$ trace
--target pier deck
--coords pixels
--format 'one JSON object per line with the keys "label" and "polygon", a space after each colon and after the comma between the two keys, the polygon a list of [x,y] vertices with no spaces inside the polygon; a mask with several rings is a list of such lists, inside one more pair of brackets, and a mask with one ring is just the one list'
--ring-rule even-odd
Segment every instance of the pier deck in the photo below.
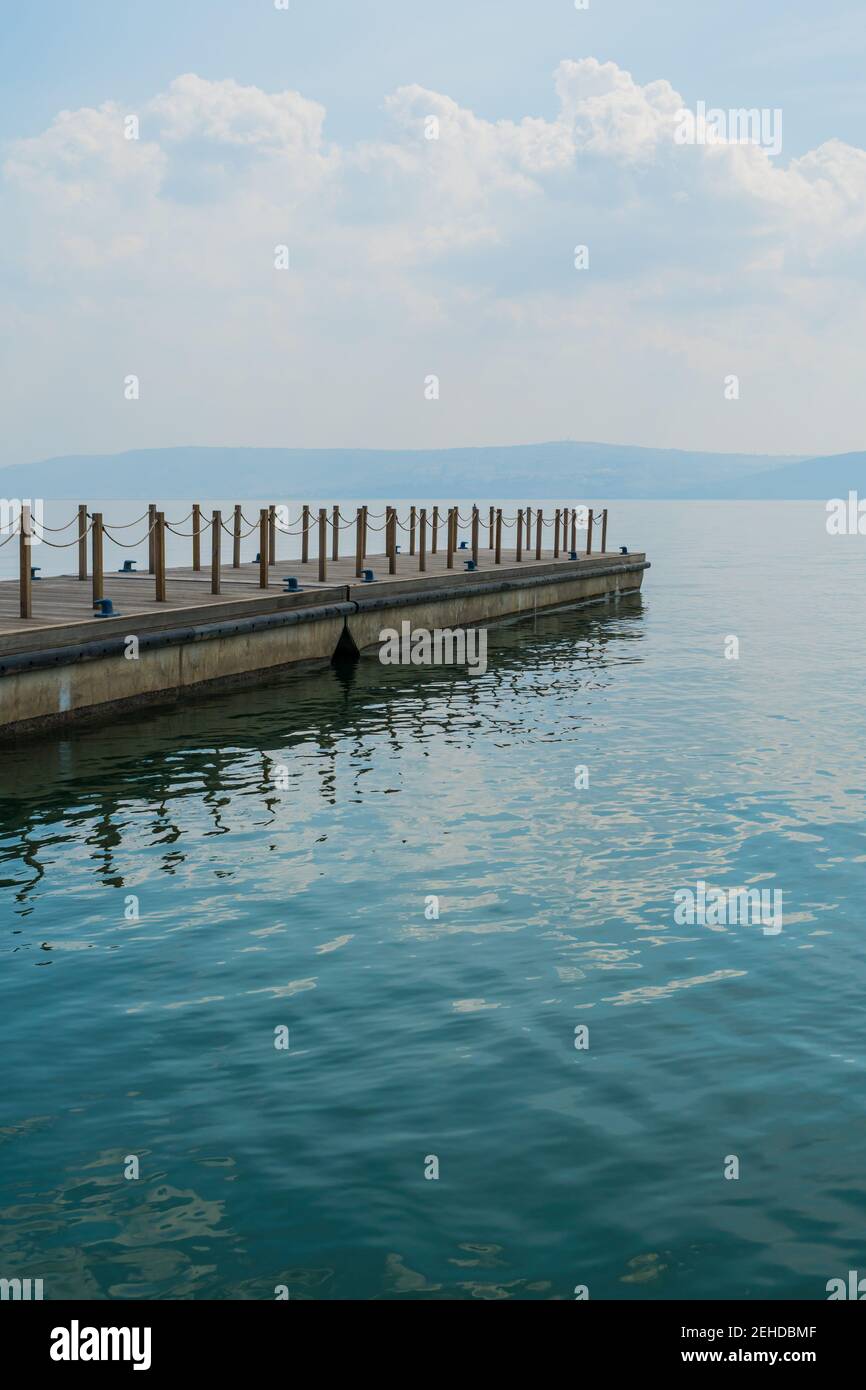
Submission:
{"label": "pier deck", "polygon": [[[365,598],[385,591],[385,586],[413,581],[458,584],[468,579],[479,580],[514,572],[517,576],[562,568],[564,573],[575,572],[587,557],[578,551],[579,561],[527,558],[526,553],[518,564],[515,550],[502,549],[501,564],[495,565],[492,550],[480,549],[478,570],[469,573],[463,568],[467,552],[455,551],[455,567],[446,568],[447,552],[426,556],[426,571],[419,574],[418,555],[398,554],[395,575],[388,574],[388,557],[384,554],[368,555],[364,563],[377,576],[372,584],[356,579],[354,555],[328,562],[328,579],[319,584],[316,557],[304,564],[298,559],[279,560],[269,568],[269,589],[260,588],[258,563],[220,567],[220,594],[212,594],[210,567],[195,573],[191,567],[166,568],[167,600],[156,602],[154,577],[146,572],[128,575],[105,572],[104,596],[111,599],[128,632],[130,619],[145,617],[147,628],[164,625],[162,620],[183,621],[186,610],[214,608],[204,621],[238,613],[238,604],[249,605],[249,611],[266,611],[273,605],[264,601],[285,597],[292,602],[300,601],[284,593],[284,576],[295,575],[309,602],[330,595],[346,598],[346,587],[361,589]],[[46,577],[33,582],[33,618],[20,619],[17,580],[0,581],[0,654],[84,640],[82,625],[103,635],[114,628],[116,619],[94,619],[90,580],[80,580],[75,576]],[[620,556],[592,554],[592,563]]]}

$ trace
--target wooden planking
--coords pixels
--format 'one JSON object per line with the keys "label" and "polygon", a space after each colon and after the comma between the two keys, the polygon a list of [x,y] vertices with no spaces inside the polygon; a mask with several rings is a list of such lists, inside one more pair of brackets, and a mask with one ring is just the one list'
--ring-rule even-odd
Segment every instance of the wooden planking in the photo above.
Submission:
{"label": "wooden planking", "polygon": [[[318,582],[318,560],[315,556],[303,563],[298,559],[280,560],[269,568],[267,592],[260,587],[260,565],[246,562],[237,570],[230,563],[220,565],[220,594],[212,594],[210,572],[175,567],[166,569],[166,602],[156,601],[154,576],[143,573],[129,575],[107,572],[104,577],[104,595],[112,600],[120,616],[131,619],[139,614],[161,614],[246,599],[254,601],[283,593],[283,575],[295,575],[306,591],[312,592],[342,585],[357,585],[355,556],[351,554],[327,562],[327,582]],[[93,622],[91,584],[69,576],[43,578],[33,583],[33,618],[20,619],[17,581],[0,581],[0,634],[42,630],[50,643],[50,630]],[[447,568],[447,551],[440,548],[435,555],[425,546],[425,569],[420,571],[420,555],[367,555],[363,566],[373,570],[378,584],[403,583],[408,579],[444,577],[467,579],[463,561],[471,558],[471,551],[454,550],[452,568]],[[479,554],[478,578],[494,574],[515,563],[516,551],[502,549],[501,566],[495,566],[492,552],[483,547]],[[549,568],[555,563],[567,570],[575,562],[553,562],[550,555],[534,560],[524,551],[520,569],[524,574],[536,567]],[[393,565],[393,573],[389,573],[389,560]]]}

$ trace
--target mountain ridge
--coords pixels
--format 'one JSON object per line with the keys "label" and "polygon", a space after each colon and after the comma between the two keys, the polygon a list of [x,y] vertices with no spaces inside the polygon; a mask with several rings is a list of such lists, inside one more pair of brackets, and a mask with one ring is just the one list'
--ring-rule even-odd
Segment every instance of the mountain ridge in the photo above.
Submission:
{"label": "mountain ridge", "polygon": [[[40,497],[51,500],[125,499],[157,496],[172,499],[219,497],[288,497],[341,495],[372,498],[475,494],[508,498],[562,496],[563,500],[624,499],[686,500],[759,495],[747,489],[752,485],[768,490],[790,470],[814,462],[805,455],[731,454],[566,440],[529,444],[420,450],[265,448],[238,446],[185,446],[128,450],[121,453],[67,455],[0,468],[0,488],[11,497]],[[828,456],[855,459],[866,455]]]}

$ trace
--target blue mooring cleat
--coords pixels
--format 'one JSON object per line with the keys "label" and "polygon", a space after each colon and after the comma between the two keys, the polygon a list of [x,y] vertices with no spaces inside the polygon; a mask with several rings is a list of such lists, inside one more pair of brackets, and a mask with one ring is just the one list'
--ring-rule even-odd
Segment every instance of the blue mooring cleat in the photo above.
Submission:
{"label": "blue mooring cleat", "polygon": [[465,571],[473,571],[477,570],[477,565],[475,561],[471,559],[464,561]]}
{"label": "blue mooring cleat", "polygon": [[570,550],[568,553],[569,560],[576,561],[578,557],[576,550]]}
{"label": "blue mooring cleat", "polygon": [[458,549],[463,550],[468,549],[468,542],[464,540],[459,542]]}
{"label": "blue mooring cleat", "polygon": [[298,581],[297,577],[288,575],[284,577],[284,592],[301,592],[303,591]]}
{"label": "blue mooring cleat", "polygon": [[375,575],[373,569],[364,569],[362,572],[362,582],[367,583],[375,582]]}
{"label": "blue mooring cleat", "polygon": [[621,546],[620,549],[620,553],[624,555],[628,554],[628,548],[625,546]]}
{"label": "blue mooring cleat", "polygon": [[93,616],[103,618],[121,616],[114,611],[112,600],[104,597],[103,599],[95,600],[93,605],[95,609],[100,609]]}
{"label": "blue mooring cleat", "polygon": [[30,566],[30,577],[32,581],[38,581],[40,576],[40,567],[34,566]]}
{"label": "blue mooring cleat", "polygon": [[123,574],[133,574],[137,572],[135,568],[137,561],[133,559],[126,559],[123,563],[122,568],[117,572]]}

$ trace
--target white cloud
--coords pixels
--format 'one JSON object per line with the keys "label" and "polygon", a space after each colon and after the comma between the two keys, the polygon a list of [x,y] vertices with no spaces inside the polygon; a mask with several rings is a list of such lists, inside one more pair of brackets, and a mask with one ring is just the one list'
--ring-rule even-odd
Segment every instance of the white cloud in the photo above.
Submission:
{"label": "white cloud", "polygon": [[139,201],[158,192],[166,158],[159,145],[151,140],[128,141],[124,137],[124,114],[115,102],[108,102],[99,108],[60,112],[50,127],[39,136],[14,142],[4,167],[5,179],[33,197],[55,203],[57,210],[95,198],[119,203],[123,197]]}
{"label": "white cloud", "polygon": [[762,151],[753,147],[740,147],[732,156],[731,173],[735,187],[769,210],[779,211],[790,233],[807,233],[829,247],[861,240],[866,227],[866,151],[833,139],[793,161],[785,168],[774,165]]}
{"label": "white cloud", "polygon": [[667,81],[656,81],[642,87],[634,81],[631,74],[611,62],[602,64],[591,57],[580,61],[564,61],[557,68],[555,83],[561,110],[560,121],[571,129],[576,149],[630,163],[653,161],[661,145],[671,147],[677,111],[683,107],[683,101]]}
{"label": "white cloud", "polygon": [[317,159],[321,156],[325,110],[321,105],[291,91],[269,94],[254,87],[245,87],[232,80],[206,81],[192,73],[174,79],[166,93],[157,96],[145,109],[147,115],[157,118],[163,137],[168,141],[186,140],[200,137],[227,145],[253,147],[286,155]]}
{"label": "white cloud", "polygon": [[[571,436],[777,451],[853,447],[860,400],[855,366],[862,349],[863,267],[856,252],[866,229],[866,152],[834,140],[786,164],[753,145],[677,146],[672,135],[683,99],[666,80],[641,85],[615,63],[587,59],[561,62],[553,78],[559,107],[553,119],[487,120],[443,94],[407,84],[385,100],[392,134],[377,142],[339,146],[327,138],[326,111],[302,95],[183,75],[140,109],[140,140],[124,139],[125,108],[118,102],[59,115],[44,132],[7,149],[1,211],[20,284],[3,292],[15,335],[6,360],[16,384],[8,461],[75,449],[183,442],[437,444]],[[146,385],[137,416],[110,395],[124,371],[138,371]],[[735,409],[722,408],[719,376],[746,364],[744,390]],[[432,414],[415,385],[431,370],[444,376],[443,397]],[[292,271],[274,271],[273,247],[290,245]],[[573,270],[574,244],[590,245],[591,270]],[[38,408],[48,372],[57,382],[51,413]],[[428,117],[439,119],[439,139],[424,137]]]}

